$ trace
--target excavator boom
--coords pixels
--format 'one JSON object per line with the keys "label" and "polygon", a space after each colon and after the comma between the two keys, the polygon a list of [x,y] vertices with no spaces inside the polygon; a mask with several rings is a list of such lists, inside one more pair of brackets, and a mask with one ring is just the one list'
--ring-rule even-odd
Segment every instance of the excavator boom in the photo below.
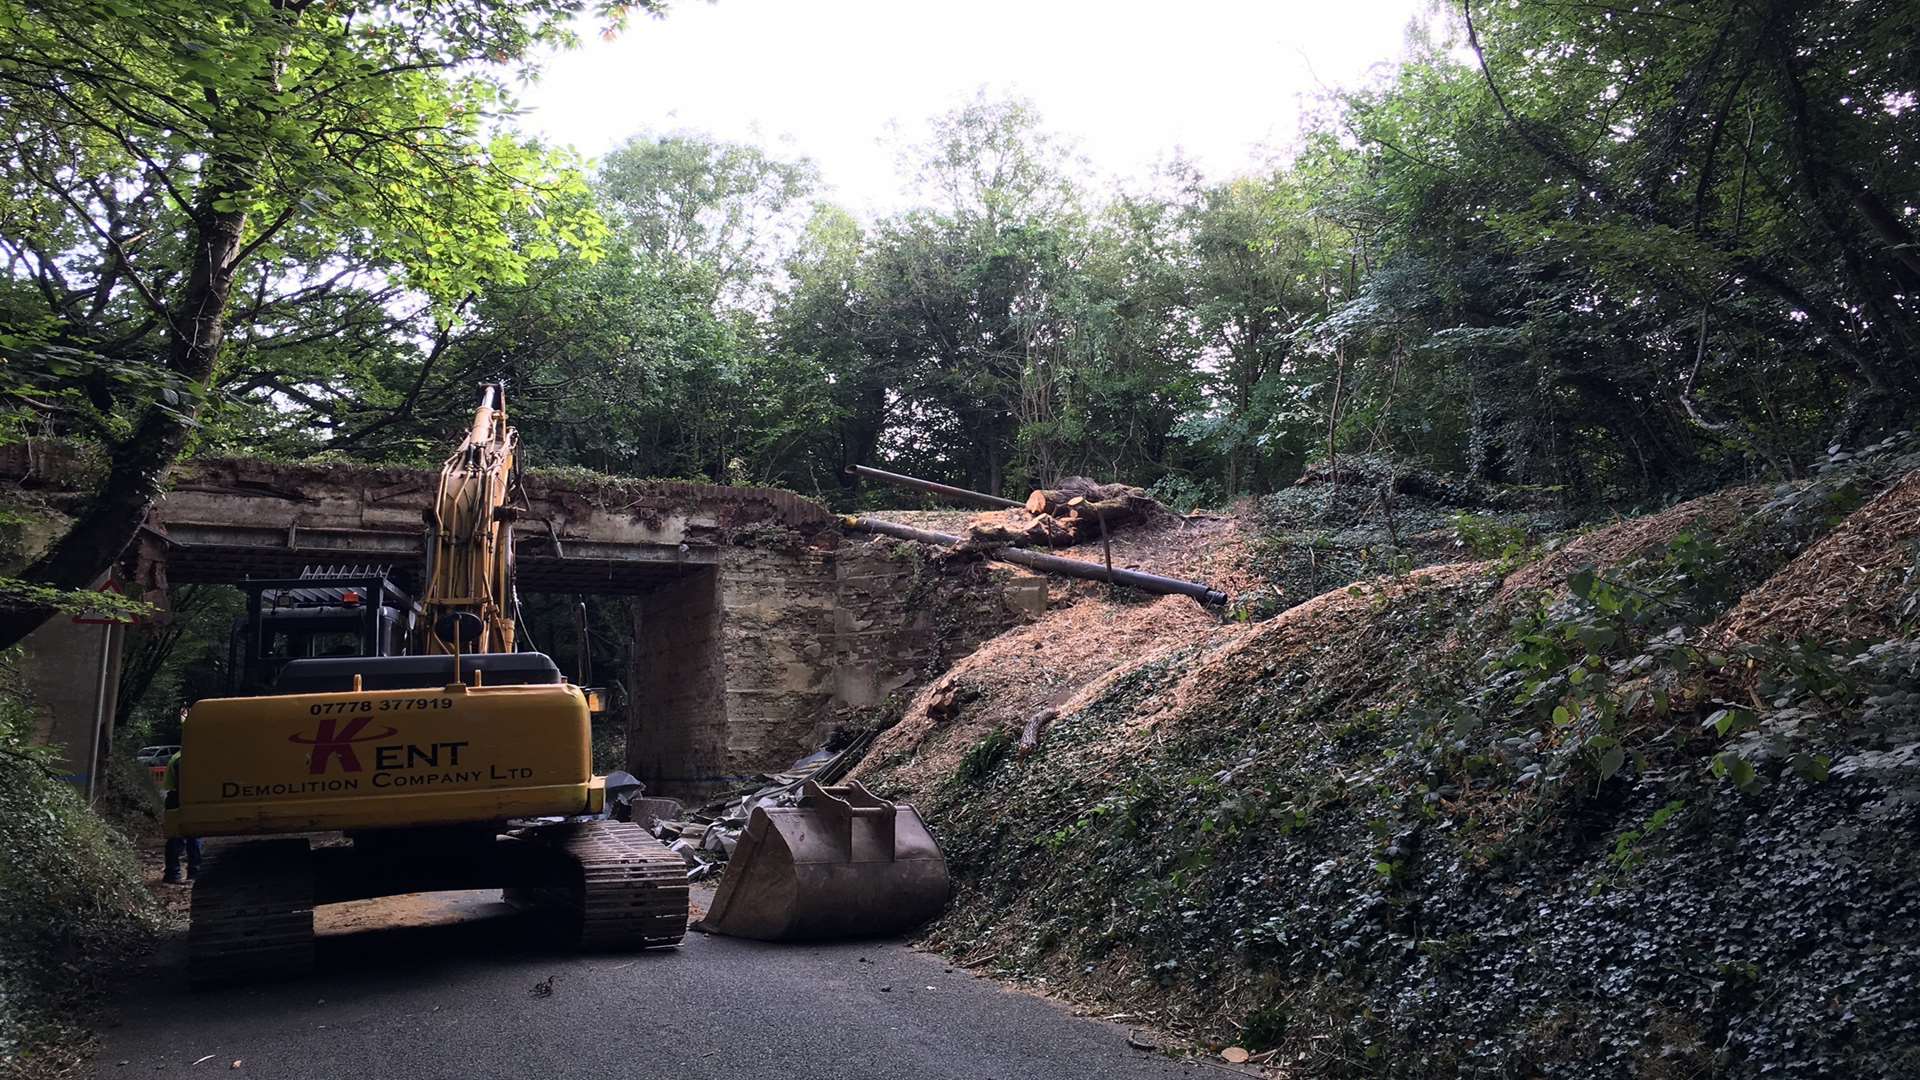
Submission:
{"label": "excavator boom", "polygon": [[437,496],[428,521],[429,541],[427,587],[423,598],[425,651],[432,654],[513,652],[517,603],[513,581],[512,507],[509,501],[516,467],[517,433],[508,425],[503,389],[498,383],[485,386],[467,435],[442,466]]}

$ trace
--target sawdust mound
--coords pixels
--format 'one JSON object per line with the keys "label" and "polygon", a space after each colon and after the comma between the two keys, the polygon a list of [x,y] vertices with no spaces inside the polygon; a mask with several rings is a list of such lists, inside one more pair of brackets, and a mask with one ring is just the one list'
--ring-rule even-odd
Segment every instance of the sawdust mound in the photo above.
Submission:
{"label": "sawdust mound", "polygon": [[1696,529],[1719,535],[1757,511],[1770,497],[1770,489],[1759,485],[1722,490],[1684,502],[1657,513],[1630,519],[1588,533],[1514,572],[1504,580],[1499,596],[1502,603],[1529,591],[1563,589],[1567,578],[1588,565],[1615,566],[1629,562],[1667,544],[1684,531]]}
{"label": "sawdust mound", "polygon": [[[950,778],[965,755],[996,729],[1015,735],[1040,708],[1060,708],[1086,687],[1170,650],[1192,647],[1196,642],[1228,640],[1248,629],[1239,625],[1221,627],[1217,616],[1185,596],[1164,596],[1149,602],[1123,591],[1118,596],[1104,583],[1055,578],[1049,582],[1050,601],[1056,605],[1038,620],[989,640],[913,697],[902,720],[879,736],[854,776],[886,770],[890,779],[922,792]],[[1231,594],[1258,582],[1249,565],[1243,507],[1228,515],[1196,515],[1122,529],[1111,541],[1113,566],[1200,581]],[[873,516],[940,531],[964,531],[964,520],[978,515],[965,512],[886,511]],[[1057,555],[1098,563],[1106,557],[1099,543],[1054,551]]]}
{"label": "sawdust mound", "polygon": [[1767,640],[1873,638],[1893,634],[1903,591],[1911,587],[1920,535],[1920,473],[1912,473],[1873,499],[1744,597],[1710,629],[1720,640],[1756,643]]}
{"label": "sawdust mound", "polygon": [[879,736],[854,778],[882,763],[902,762],[891,778],[917,791],[928,791],[953,775],[965,754],[997,728],[1015,735],[1034,711],[1066,702],[1078,689],[1118,668],[1125,667],[1169,640],[1192,640],[1215,626],[1215,617],[1187,597],[1166,596],[1145,604],[1086,598],[1049,612],[1037,621],[994,638],[913,697],[902,720]]}
{"label": "sawdust mound", "polygon": [[1356,638],[1374,632],[1374,615],[1395,601],[1413,594],[1461,587],[1488,578],[1491,563],[1438,564],[1399,577],[1378,579],[1325,593],[1258,624],[1221,626],[1208,633],[1171,638],[1086,683],[1057,706],[1061,716],[1070,715],[1098,701],[1126,677],[1143,667],[1177,658],[1182,670],[1176,683],[1141,704],[1115,740],[1104,748],[1106,755],[1135,753],[1140,742],[1163,725],[1202,721],[1225,704],[1250,693],[1253,687],[1296,665],[1332,659],[1329,646],[1351,647]]}
{"label": "sawdust mound", "polygon": [[1400,576],[1375,579],[1324,593],[1289,609],[1208,654],[1181,679],[1163,705],[1152,709],[1147,726],[1199,717],[1223,703],[1248,696],[1256,686],[1291,666],[1328,660],[1339,662],[1334,653],[1349,654],[1357,637],[1374,632],[1375,615],[1394,602],[1411,595],[1459,588],[1487,578],[1491,571],[1490,562],[1438,564]]}
{"label": "sawdust mound", "polygon": [[893,783],[925,793],[954,775],[965,755],[996,729],[1014,735],[1035,711],[1050,707],[1066,717],[1099,700],[1119,682],[1142,667],[1178,657],[1182,671],[1175,683],[1140,706],[1123,730],[1099,749],[1105,756],[1129,754],[1161,725],[1200,719],[1291,665],[1337,659],[1330,648],[1371,632],[1375,613],[1413,593],[1460,588],[1489,578],[1491,563],[1477,562],[1438,565],[1327,592],[1262,623],[1217,625],[1214,617],[1186,598],[1166,597],[1147,605],[1085,599],[990,641],[915,696],[902,720],[877,739],[856,775],[885,769]]}

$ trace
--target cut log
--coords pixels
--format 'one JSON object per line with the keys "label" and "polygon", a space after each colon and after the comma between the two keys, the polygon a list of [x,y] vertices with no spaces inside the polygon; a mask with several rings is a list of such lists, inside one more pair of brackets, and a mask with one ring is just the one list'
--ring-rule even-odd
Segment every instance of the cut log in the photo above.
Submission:
{"label": "cut log", "polygon": [[[1032,490],[1025,504],[1029,515],[1054,518],[1070,535],[1073,543],[1099,538],[1105,529],[1108,533],[1127,526],[1176,517],[1170,511],[1149,496],[1144,489],[1121,484],[1103,484],[1085,477],[1066,477],[1055,488]],[[1061,546],[1052,527],[1044,527],[1042,533],[1055,546]]]}
{"label": "cut log", "polygon": [[1047,707],[1036,711],[1027,720],[1018,744],[1018,756],[1024,758],[1037,751],[1045,726],[1057,717],[1057,708]]}
{"label": "cut log", "polygon": [[1066,477],[1060,480],[1054,488],[1033,490],[1026,500],[1026,509],[1033,514],[1048,513],[1058,517],[1064,516],[1070,501],[1075,498],[1083,498],[1091,502],[1104,502],[1129,498],[1153,506],[1158,506],[1142,489],[1122,484],[1103,484],[1086,477]]}
{"label": "cut log", "polygon": [[[1208,606],[1223,606],[1230,600],[1227,594],[1204,584],[1127,569],[1110,569],[1085,561],[1043,554],[1016,547],[1003,547],[992,551],[991,558],[1045,572],[1086,580],[1105,581],[1158,594],[1186,595]],[[963,544],[961,537],[861,516],[847,516],[840,519],[847,529],[925,543],[952,550]]]}
{"label": "cut log", "polygon": [[979,545],[1011,544],[1033,547],[1054,547],[1071,546],[1084,538],[1072,526],[1049,514],[1042,513],[1022,522],[1009,520],[1010,515],[983,515],[969,524],[968,540]]}

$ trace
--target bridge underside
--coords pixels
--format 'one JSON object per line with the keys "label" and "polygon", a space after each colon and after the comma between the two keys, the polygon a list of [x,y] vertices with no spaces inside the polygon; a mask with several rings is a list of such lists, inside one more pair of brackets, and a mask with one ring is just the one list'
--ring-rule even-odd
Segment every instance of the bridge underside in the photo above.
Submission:
{"label": "bridge underside", "polygon": [[[417,593],[425,561],[423,532],[319,527],[242,525],[171,521],[165,524],[166,576],[171,584],[238,584],[249,578],[291,578],[310,566],[379,565],[391,567],[397,584]],[[522,532],[516,536],[518,583],[522,593],[590,593],[606,595],[643,595],[698,568],[716,565],[719,551],[715,545],[612,543],[578,539],[564,540]]]}
{"label": "bridge underside", "polygon": [[[433,497],[438,474],[422,470],[345,465],[310,465],[219,459],[184,465],[149,520],[144,549],[149,562],[164,562],[167,582],[239,584],[248,578],[296,577],[307,566],[388,565],[402,584],[417,593],[425,559],[425,513]],[[698,484],[615,480],[559,481],[529,473],[515,495],[518,584],[523,593],[557,592],[639,596],[719,561],[721,551],[743,530],[786,530],[803,537],[835,524],[825,508],[788,492]]]}

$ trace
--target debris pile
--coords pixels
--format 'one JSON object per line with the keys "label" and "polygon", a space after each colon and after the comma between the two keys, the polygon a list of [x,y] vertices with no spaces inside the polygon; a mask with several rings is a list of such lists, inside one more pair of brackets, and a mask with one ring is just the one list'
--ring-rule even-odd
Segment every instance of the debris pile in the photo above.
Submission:
{"label": "debris pile", "polygon": [[1744,598],[1715,628],[1724,640],[1752,642],[1801,638],[1864,639],[1885,636],[1920,613],[1920,473],[1916,473],[1877,496]]}
{"label": "debris pile", "polygon": [[1582,535],[1545,553],[1505,578],[1500,597],[1507,600],[1542,590],[1561,594],[1568,576],[1586,566],[1623,564],[1666,546],[1684,531],[1716,536],[1727,533],[1761,510],[1767,501],[1769,490],[1761,486],[1734,487],[1691,499],[1655,513],[1620,521]]}
{"label": "debris pile", "polygon": [[[796,761],[784,772],[761,775],[755,784],[691,810],[675,800],[637,796],[638,782],[621,772],[608,777],[610,797],[617,804],[615,815],[642,824],[686,861],[690,883],[717,875],[732,855],[750,816],[756,808],[796,805],[804,785],[811,779],[825,786],[839,781],[859,762],[875,734],[864,731],[837,748],[824,747]],[[627,788],[614,797],[616,786]]]}
{"label": "debris pile", "polygon": [[[892,782],[908,781],[915,791],[927,791],[952,774],[974,747],[990,741],[1014,745],[1037,715],[1066,703],[1085,687],[1159,649],[1211,635],[1230,638],[1244,632],[1245,626],[1223,626],[1203,609],[1180,598],[1162,598],[1146,603],[1090,597],[1051,609],[1038,620],[997,637],[956,664],[912,699],[900,721],[879,736],[868,759],[854,774],[859,779],[884,769]],[[1034,748],[1044,747],[1047,718],[1032,726]]]}

